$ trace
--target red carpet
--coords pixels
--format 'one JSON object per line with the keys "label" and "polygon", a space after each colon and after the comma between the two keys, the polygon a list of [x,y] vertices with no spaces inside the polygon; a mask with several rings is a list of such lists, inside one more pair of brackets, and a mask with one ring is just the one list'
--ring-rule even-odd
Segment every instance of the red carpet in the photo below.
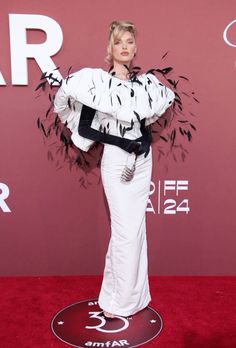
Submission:
{"label": "red carpet", "polygon": [[[160,314],[164,322],[164,327],[159,336],[152,341],[141,347],[178,348],[236,348],[236,317],[235,313],[236,291],[236,277],[150,277],[150,283],[152,298],[151,306]],[[61,342],[51,333],[50,324],[52,317],[61,309],[71,304],[81,300],[97,298],[101,282],[101,277],[95,276],[83,276],[73,277],[20,277],[0,278],[0,348],[64,348],[69,346]]]}

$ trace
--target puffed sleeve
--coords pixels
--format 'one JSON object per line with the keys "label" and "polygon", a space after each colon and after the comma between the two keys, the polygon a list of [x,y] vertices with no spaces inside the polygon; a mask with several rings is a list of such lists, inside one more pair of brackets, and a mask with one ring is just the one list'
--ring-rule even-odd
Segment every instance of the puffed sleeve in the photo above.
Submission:
{"label": "puffed sleeve", "polygon": [[[70,76],[62,81],[62,84],[55,96],[54,103],[54,112],[57,113],[62,123],[66,124],[72,133],[71,138],[74,144],[79,148],[84,151],[88,151],[91,146],[94,142],[93,140],[85,138],[78,133],[78,128],[83,104],[77,100],[75,95],[76,89],[73,83],[71,83],[73,80],[70,81]],[[97,114],[94,115],[93,121],[91,125],[92,128],[97,129],[101,126],[98,120]]]}
{"label": "puffed sleeve", "polygon": [[164,114],[167,109],[171,106],[174,100],[175,96],[174,92],[169,88],[164,85],[152,74],[147,74],[148,84],[148,89],[150,104],[153,112],[153,116],[146,119],[146,125],[150,125],[150,124],[155,122],[160,116]]}

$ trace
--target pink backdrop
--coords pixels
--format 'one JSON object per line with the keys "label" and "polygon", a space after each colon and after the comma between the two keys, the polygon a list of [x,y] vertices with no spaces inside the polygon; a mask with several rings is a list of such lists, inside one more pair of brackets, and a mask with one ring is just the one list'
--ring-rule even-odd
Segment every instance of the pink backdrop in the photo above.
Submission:
{"label": "pink backdrop", "polygon": [[[176,71],[191,78],[190,87],[195,91],[200,103],[190,106],[197,115],[195,123],[197,132],[192,143],[188,148],[189,154],[185,162],[169,160],[157,161],[157,144],[154,144],[154,162],[153,181],[156,190],[150,197],[155,213],[147,212],[150,275],[235,275],[235,226],[235,147],[236,73],[235,69],[236,47],[225,42],[223,33],[228,24],[236,19],[236,0],[228,0],[224,3],[212,0],[200,1],[191,0],[163,1],[150,0],[145,2],[103,0],[11,1],[1,3],[0,20],[0,70],[7,84],[0,87],[1,126],[0,131],[0,200],[0,275],[43,275],[98,274],[102,273],[109,234],[109,222],[102,187],[99,182],[99,170],[95,169],[88,175],[92,185],[86,190],[79,183],[80,172],[75,170],[71,172],[67,169],[56,170],[55,165],[47,159],[48,144],[44,144],[41,134],[36,127],[36,118],[45,112],[46,98],[36,98],[35,87],[38,83],[41,72],[34,59],[28,59],[29,84],[25,86],[12,85],[11,80],[9,25],[9,14],[40,14],[53,18],[63,30],[63,48],[52,58],[63,75],[71,64],[75,70],[85,66],[107,68],[104,62],[107,40],[107,27],[113,19],[128,19],[134,22],[138,28],[138,53],[136,64],[146,69],[158,66],[173,65]],[[164,214],[164,203],[165,199],[174,199],[177,205],[186,198],[190,208],[189,214],[177,210],[175,214]],[[168,191],[164,197],[163,186],[166,180],[187,181],[186,190],[178,191]],[[40,30],[29,30],[28,43],[39,43],[45,41],[45,35]],[[236,24],[232,24],[227,33],[227,39],[236,46]],[[4,201],[11,212],[3,211],[3,183],[11,192]],[[166,51],[170,51],[166,63],[161,63],[161,57]]]}

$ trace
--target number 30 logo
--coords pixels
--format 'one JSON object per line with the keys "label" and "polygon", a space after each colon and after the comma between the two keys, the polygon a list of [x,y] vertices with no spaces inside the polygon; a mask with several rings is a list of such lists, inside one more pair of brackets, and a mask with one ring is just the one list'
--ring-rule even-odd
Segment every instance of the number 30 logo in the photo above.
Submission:
{"label": "number 30 logo", "polygon": [[99,317],[99,313],[101,316],[101,312],[89,312],[91,318],[99,319],[101,322],[101,323],[95,326],[87,326],[84,328],[89,329],[94,329],[101,332],[110,333],[117,333],[126,330],[129,326],[129,324],[128,319],[124,318],[120,316],[115,316],[115,318],[118,318],[121,322],[124,325],[120,328],[115,330],[110,330],[102,329],[102,327],[106,325],[106,320],[104,317],[100,316]]}

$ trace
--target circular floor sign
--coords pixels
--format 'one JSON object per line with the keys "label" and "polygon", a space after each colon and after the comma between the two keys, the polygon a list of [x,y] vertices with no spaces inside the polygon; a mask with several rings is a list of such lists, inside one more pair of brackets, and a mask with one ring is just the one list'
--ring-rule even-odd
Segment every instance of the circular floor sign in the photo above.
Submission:
{"label": "circular floor sign", "polygon": [[54,317],[51,323],[51,327],[54,334],[63,342],[75,347],[135,347],[146,343],[156,337],[160,332],[162,328],[162,320],[160,315],[150,307],[148,307],[134,315],[129,317],[116,316],[114,319],[106,320],[98,304],[97,299],[93,300],[87,300],[75,303],[59,311]]}

